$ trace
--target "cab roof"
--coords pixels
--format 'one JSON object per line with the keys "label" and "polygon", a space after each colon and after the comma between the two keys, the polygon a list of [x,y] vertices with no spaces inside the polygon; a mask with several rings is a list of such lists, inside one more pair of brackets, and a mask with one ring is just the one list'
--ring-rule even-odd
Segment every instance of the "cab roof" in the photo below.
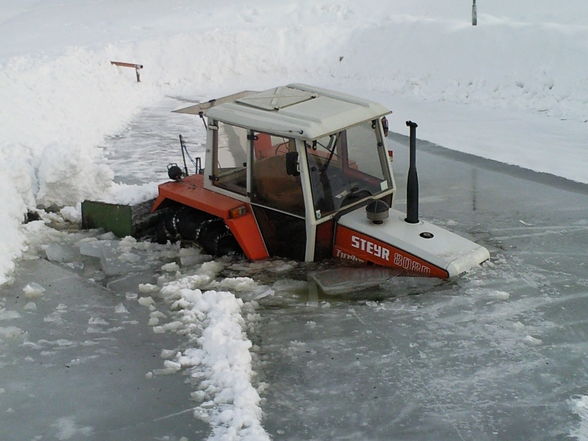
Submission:
{"label": "cab roof", "polygon": [[273,88],[262,92],[245,91],[225,97],[177,110],[175,112],[201,115],[205,115],[211,120],[216,120],[246,128],[278,135],[309,140],[321,137],[361,122],[378,118],[391,112],[381,104],[338,92],[302,84],[290,84],[286,86]]}

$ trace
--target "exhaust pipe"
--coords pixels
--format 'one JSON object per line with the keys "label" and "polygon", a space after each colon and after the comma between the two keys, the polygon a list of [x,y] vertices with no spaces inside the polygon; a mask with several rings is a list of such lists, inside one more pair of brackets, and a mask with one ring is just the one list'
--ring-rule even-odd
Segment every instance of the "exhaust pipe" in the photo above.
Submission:
{"label": "exhaust pipe", "polygon": [[418,127],[417,123],[411,121],[407,121],[406,124],[410,129],[410,161],[407,184],[407,217],[405,218],[405,222],[414,224],[419,222],[418,207],[419,192],[418,183],[418,177],[416,167],[416,128]]}

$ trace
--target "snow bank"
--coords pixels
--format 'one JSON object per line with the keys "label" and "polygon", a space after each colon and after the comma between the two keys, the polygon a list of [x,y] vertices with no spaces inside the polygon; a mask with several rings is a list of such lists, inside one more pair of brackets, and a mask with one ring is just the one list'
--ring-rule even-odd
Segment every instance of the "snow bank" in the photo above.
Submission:
{"label": "snow bank", "polygon": [[204,399],[195,412],[195,416],[204,417],[211,424],[213,432],[209,440],[219,440],[232,439],[258,441],[270,439],[261,425],[262,414],[259,394],[251,383],[252,373],[250,348],[251,344],[244,333],[245,325],[242,314],[243,302],[228,292],[189,290],[184,289],[180,293],[181,298],[175,302],[173,306],[181,309],[181,319],[185,326],[199,325],[203,329],[196,342],[199,347],[187,349],[175,357],[175,362],[183,368],[189,368],[191,378],[199,383],[200,389],[192,394],[194,399]]}
{"label": "snow bank", "polygon": [[[259,89],[294,81],[369,93],[377,99],[381,92],[426,100],[474,104],[504,109],[517,108],[556,118],[588,121],[588,74],[582,61],[588,57],[588,28],[580,18],[588,14],[588,3],[578,0],[569,0],[564,8],[553,8],[551,0],[496,1],[479,5],[479,27],[470,26],[470,2],[423,0],[410,3],[384,0],[321,0],[257,1],[254,5],[233,0],[207,4],[173,0],[164,4],[151,0],[140,4],[102,0],[98,2],[62,0],[58,8],[44,2],[3,0],[0,17],[0,39],[12,42],[0,48],[0,202],[3,208],[0,214],[0,284],[5,282],[25,242],[19,226],[28,207],[77,204],[83,199],[125,194],[112,186],[113,173],[105,165],[103,153],[98,147],[105,135],[119,132],[138,110],[168,94],[207,98],[244,87]],[[110,59],[144,63],[141,84],[135,83],[134,71],[109,65]],[[133,190],[146,195],[154,190]]]}

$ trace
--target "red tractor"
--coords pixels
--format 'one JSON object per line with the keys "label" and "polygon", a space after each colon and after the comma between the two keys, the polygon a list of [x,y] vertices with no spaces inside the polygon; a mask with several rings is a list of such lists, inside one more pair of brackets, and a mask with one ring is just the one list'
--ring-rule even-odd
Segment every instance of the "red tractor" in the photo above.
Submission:
{"label": "red tractor", "polygon": [[300,84],[292,84],[261,92],[242,92],[175,111],[199,116],[206,126],[207,138],[204,171],[198,165],[194,175],[174,164],[167,167],[171,181],[161,185],[151,211],[162,210],[164,230],[169,238],[198,242],[207,253],[218,255],[241,251],[248,259],[257,260],[277,256],[312,262],[334,257],[360,262],[367,262],[399,270],[409,275],[450,278],[490,258],[487,249],[448,231],[418,219],[418,186],[414,167],[415,123],[407,123],[411,128],[411,165],[409,177],[407,214],[391,209],[396,189],[386,144],[387,122],[385,116],[391,112],[378,103],[333,91]]}

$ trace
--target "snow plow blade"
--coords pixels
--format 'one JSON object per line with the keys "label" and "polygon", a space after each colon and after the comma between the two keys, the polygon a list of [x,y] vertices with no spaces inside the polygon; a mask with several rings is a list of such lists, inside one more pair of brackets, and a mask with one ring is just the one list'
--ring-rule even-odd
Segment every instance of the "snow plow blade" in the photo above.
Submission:
{"label": "snow plow blade", "polygon": [[95,201],[89,201],[87,200],[82,202],[82,227],[87,229],[92,228],[100,228],[113,233],[118,237],[124,237],[128,236],[141,237],[156,223],[160,213],[151,213],[152,199],[135,205],[117,204]]}

